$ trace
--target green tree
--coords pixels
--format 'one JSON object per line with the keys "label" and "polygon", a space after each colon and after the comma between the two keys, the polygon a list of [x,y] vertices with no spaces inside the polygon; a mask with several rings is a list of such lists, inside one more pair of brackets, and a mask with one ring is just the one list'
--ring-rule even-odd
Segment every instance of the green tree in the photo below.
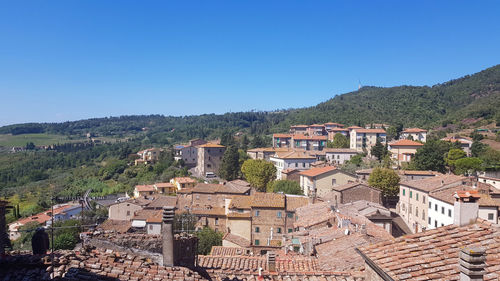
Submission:
{"label": "green tree", "polygon": [[[349,141],[347,138],[347,137],[340,133],[336,133],[332,142],[331,143],[331,148],[349,148]],[[328,147],[330,147],[329,145]]]}
{"label": "green tree", "polygon": [[466,157],[468,158],[463,158],[456,160],[454,164],[455,166],[455,171],[453,171],[457,174],[470,175],[474,174],[478,171],[482,170],[482,166],[483,162],[481,159],[474,157]]}
{"label": "green tree", "polygon": [[253,148],[265,147],[266,146],[266,142],[265,141],[260,135],[257,135],[253,137],[250,143],[250,147]]}
{"label": "green tree", "polygon": [[303,193],[300,186],[298,182],[289,180],[276,180],[278,181],[274,181],[269,184],[268,192],[273,192],[277,193],[278,192],[282,192],[286,194],[301,195],[303,195]]}
{"label": "green tree", "polygon": [[386,130],[387,134],[387,138],[388,142],[390,140],[396,139],[398,135],[397,128],[395,126],[391,126]]}
{"label": "green tree", "polygon": [[234,139],[232,133],[228,130],[227,129],[223,131],[221,135],[221,139],[220,144],[225,146],[227,147],[235,144]]}
{"label": "green tree", "polygon": [[250,142],[246,134],[242,136],[240,143],[240,149],[241,149],[246,152],[248,149],[248,145],[249,147]]}
{"label": "green tree", "polygon": [[445,156],[445,161],[448,166],[449,167],[451,172],[454,172],[455,168],[455,162],[458,160],[466,157],[466,153],[461,149],[450,149],[448,153],[446,157]]}
{"label": "green tree", "polygon": [[34,150],[36,147],[34,143],[32,142],[28,142],[25,147],[26,150]]}
{"label": "green tree", "polygon": [[213,246],[221,246],[222,244],[222,239],[223,235],[221,232],[217,232],[208,227],[205,227],[200,231],[196,233],[196,235],[198,239],[198,254],[203,255],[208,255],[210,252]]}
{"label": "green tree", "polygon": [[349,163],[359,167],[363,162],[363,159],[364,155],[362,154],[357,154],[353,156],[352,156],[350,160],[346,161]]}
{"label": "green tree", "polygon": [[239,153],[237,148],[235,145],[231,145],[225,151],[223,156],[221,166],[219,170],[219,176],[223,179],[230,181],[238,178],[240,173]]}
{"label": "green tree", "polygon": [[386,153],[385,150],[384,145],[379,141],[381,140],[377,139],[376,143],[371,149],[371,154],[376,157],[379,161],[379,162],[382,161],[382,160]]}
{"label": "green tree", "polygon": [[478,157],[486,151],[488,147],[489,146],[478,141],[474,141],[471,146],[471,156],[474,157]]}
{"label": "green tree", "polygon": [[244,162],[241,168],[241,170],[247,181],[253,186],[257,188],[261,191],[265,191],[268,183],[275,179],[276,175],[276,169],[272,163],[264,160],[258,159],[260,160],[249,159]]}
{"label": "green tree", "polygon": [[54,248],[58,250],[73,250],[78,241],[71,233],[62,233],[54,238]]}
{"label": "green tree", "polygon": [[422,147],[418,149],[409,166],[411,169],[422,170],[430,170],[437,171],[442,173],[446,172],[446,167],[444,158],[447,154],[450,149],[450,143],[438,140],[428,140]]}
{"label": "green tree", "polygon": [[399,181],[400,179],[398,175],[395,171],[391,169],[381,168],[375,168],[370,175],[368,182],[370,185],[379,189],[382,190],[383,196],[393,196],[399,194]]}

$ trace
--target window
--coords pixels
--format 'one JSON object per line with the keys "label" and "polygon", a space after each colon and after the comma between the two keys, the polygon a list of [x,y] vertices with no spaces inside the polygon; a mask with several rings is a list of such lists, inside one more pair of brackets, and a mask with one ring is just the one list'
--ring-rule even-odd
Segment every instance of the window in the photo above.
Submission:
{"label": "window", "polygon": [[419,217],[418,216],[418,207],[416,207],[415,212],[415,216]]}
{"label": "window", "polygon": [[441,223],[441,226],[444,226],[444,223]]}
{"label": "window", "polygon": [[336,179],[332,179],[332,184],[333,186],[336,185]]}
{"label": "window", "polygon": [[149,226],[149,230],[153,230],[153,225],[151,223]]}
{"label": "window", "polygon": [[245,211],[242,209],[237,209],[238,214],[239,213],[243,213]]}
{"label": "window", "polygon": [[405,189],[402,189],[402,195],[405,196]]}
{"label": "window", "polygon": [[255,233],[260,233],[260,227],[255,227]]}
{"label": "window", "polygon": [[277,217],[280,218],[282,217],[282,215],[281,211],[278,211],[277,213]]}
{"label": "window", "polygon": [[424,195],[422,199],[423,199],[423,202],[425,205],[426,201],[426,196]]}
{"label": "window", "polygon": [[488,220],[494,220],[494,213],[488,213]]}
{"label": "window", "polygon": [[219,218],[215,218],[215,225],[218,225],[219,224],[218,219],[219,221]]}
{"label": "window", "polygon": [[434,223],[434,227],[437,227],[437,220],[435,220]]}
{"label": "window", "polygon": [[425,212],[426,211],[422,210],[422,220],[425,220]]}
{"label": "window", "polygon": [[126,215],[129,216],[130,216],[130,211],[127,211]]}
{"label": "window", "polygon": [[298,167],[298,163],[295,163],[295,167]]}
{"label": "window", "polygon": [[432,203],[430,201],[429,203],[429,207],[431,210],[432,206]]}
{"label": "window", "polygon": [[441,207],[441,213],[444,214],[445,214],[445,208],[443,207]]}
{"label": "window", "polygon": [[281,233],[281,228],[278,227],[277,229],[277,233]]}
{"label": "window", "polygon": [[439,205],[435,204],[435,209],[436,213],[438,210],[438,206]]}
{"label": "window", "polygon": [[259,244],[260,246],[260,242],[257,238],[254,243],[254,245],[258,246]]}
{"label": "window", "polygon": [[302,163],[302,167],[304,168],[305,167],[305,163]]}
{"label": "window", "polygon": [[428,224],[431,224],[431,217],[428,217]]}
{"label": "window", "polygon": [[211,159],[210,155],[208,158],[209,162]]}
{"label": "window", "polygon": [[294,231],[292,230],[294,229],[290,228],[288,229],[288,233],[290,233]]}
{"label": "window", "polygon": [[448,209],[448,216],[451,217],[452,217],[452,213],[451,209]]}
{"label": "window", "polygon": [[410,191],[409,196],[411,199],[412,197],[412,191]]}
{"label": "window", "polygon": [[257,209],[255,212],[255,217],[258,217],[260,213],[259,209],[258,211]]}
{"label": "window", "polygon": [[293,218],[293,213],[289,212],[287,214],[288,219],[289,218]]}
{"label": "window", "polygon": [[420,194],[416,193],[416,198],[417,202],[419,199],[419,195]]}

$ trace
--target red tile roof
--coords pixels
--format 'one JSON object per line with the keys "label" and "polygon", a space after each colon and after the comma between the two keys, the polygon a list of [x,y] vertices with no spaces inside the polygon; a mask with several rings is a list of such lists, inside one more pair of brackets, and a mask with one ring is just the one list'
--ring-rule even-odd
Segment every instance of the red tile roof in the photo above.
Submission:
{"label": "red tile roof", "polygon": [[309,126],[307,125],[293,125],[289,127],[293,128],[306,128]]}
{"label": "red tile roof", "polygon": [[252,207],[271,208],[285,208],[285,195],[283,194],[272,193],[256,192],[256,193],[252,195],[252,199],[251,204]]}
{"label": "red tile roof", "polygon": [[316,157],[312,156],[308,153],[303,152],[299,151],[293,151],[289,152],[277,152],[274,157],[282,159],[316,159]]}
{"label": "red tile roof", "polygon": [[273,138],[290,138],[293,136],[290,134],[273,134]]}
{"label": "red tile roof", "polygon": [[241,247],[249,247],[251,243],[250,242],[250,241],[238,235],[233,234],[228,232],[224,235],[223,240],[225,240],[237,245]]}
{"label": "red tile roof", "polygon": [[130,221],[116,220],[110,220],[108,219],[102,223],[96,228],[106,232],[110,231],[111,232],[125,233],[126,232],[131,228],[131,223]]}
{"label": "red tile roof", "polygon": [[242,248],[236,247],[216,246],[212,246],[212,248],[210,254],[212,256],[237,256],[248,255],[247,250]]}
{"label": "red tile roof", "polygon": [[203,144],[196,147],[205,148],[225,148],[225,146],[219,144],[211,143],[205,143],[207,144]]}
{"label": "red tile roof", "polygon": [[406,181],[401,182],[400,185],[406,186],[428,192],[439,188],[447,185],[459,182],[466,181],[467,179],[466,177],[449,174],[439,175],[434,177],[430,177],[423,179],[412,180]]}
{"label": "red tile roof", "polygon": [[327,167],[314,168],[304,171],[298,174],[308,177],[314,177],[328,173],[336,170],[336,167],[330,166],[325,166]]}
{"label": "red tile roof", "polygon": [[423,144],[418,142],[406,139],[402,139],[392,143],[390,143],[390,146],[423,146]]}
{"label": "red tile roof", "polygon": [[395,280],[428,280],[432,279],[449,280],[459,280],[459,251],[465,247],[484,247],[486,251],[486,274],[483,280],[500,280],[500,232],[499,227],[478,218],[477,223],[460,227],[453,225],[446,226],[414,234],[402,236],[392,241],[382,242],[359,248],[363,256]]}
{"label": "red tile roof", "polygon": [[138,192],[154,192],[155,190],[154,186],[152,185],[136,185],[135,188]]}
{"label": "red tile roof", "polygon": [[385,133],[387,132],[383,129],[356,129],[355,131],[358,133],[373,133],[371,134],[378,133]]}
{"label": "red tile roof", "polygon": [[293,139],[296,140],[309,140],[316,141],[327,140],[327,136],[307,136],[299,134],[297,135],[293,135]]}
{"label": "red tile roof", "polygon": [[417,128],[408,128],[406,129],[401,132],[406,133],[417,133],[426,132],[428,131],[423,129]]}
{"label": "red tile roof", "polygon": [[178,183],[195,183],[198,182],[194,179],[187,177],[175,177],[173,180]]}

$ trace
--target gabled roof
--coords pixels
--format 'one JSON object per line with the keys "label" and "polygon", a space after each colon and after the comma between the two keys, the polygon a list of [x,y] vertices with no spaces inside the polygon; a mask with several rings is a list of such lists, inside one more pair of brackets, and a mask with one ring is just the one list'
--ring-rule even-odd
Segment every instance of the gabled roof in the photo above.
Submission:
{"label": "gabled roof", "polygon": [[392,241],[386,241],[362,247],[358,250],[366,260],[382,271],[394,280],[459,280],[459,253],[463,247],[484,247],[486,251],[486,274],[483,280],[498,280],[500,276],[499,266],[500,256],[500,235],[499,226],[480,219],[474,224],[460,227],[454,225],[450,225],[414,234],[402,236]]}
{"label": "gabled roof", "polygon": [[138,192],[154,192],[155,190],[154,185],[136,185],[135,188]]}
{"label": "gabled roof", "polygon": [[406,133],[417,133],[426,132],[428,131],[423,129],[417,128],[408,128],[406,129],[401,132]]}
{"label": "gabled roof", "polygon": [[309,127],[324,127],[324,125],[322,124],[311,124],[313,125],[309,125]]}
{"label": "gabled roof", "polygon": [[383,129],[355,129],[356,133],[369,133],[373,134],[377,133],[380,134],[384,134],[387,132]]}
{"label": "gabled roof", "polygon": [[98,229],[105,231],[111,231],[115,232],[124,233],[128,231],[131,227],[131,223],[130,221],[118,220],[111,220],[109,219],[97,226],[97,230]]}
{"label": "gabled roof", "polygon": [[307,196],[293,195],[287,195],[285,196],[286,200],[286,211],[295,211],[297,208],[308,205],[309,203],[309,199]]}
{"label": "gabled roof", "polygon": [[219,144],[211,143],[207,143],[205,144],[199,145],[196,147],[203,148],[225,148],[225,146]]}
{"label": "gabled roof", "polygon": [[327,136],[308,136],[299,134],[297,135],[293,135],[293,139],[296,140],[309,140],[316,141],[327,140]]}
{"label": "gabled roof", "polygon": [[293,125],[289,127],[293,128],[306,128],[309,126],[307,125]]}
{"label": "gabled roof", "polygon": [[391,146],[423,146],[423,144],[419,142],[414,141],[406,139],[404,139],[388,144]]}
{"label": "gabled roof", "polygon": [[168,188],[173,187],[175,186],[171,183],[167,182],[162,182],[164,183],[155,183],[154,186],[156,186],[158,188]]}
{"label": "gabled roof", "polygon": [[283,194],[272,193],[256,192],[256,193],[252,195],[251,207],[273,208],[284,208],[285,206],[285,195]]}
{"label": "gabled roof", "polygon": [[168,196],[156,195],[154,199],[146,206],[149,208],[162,208],[165,206],[176,206],[177,200],[177,196]]}
{"label": "gabled roof", "polygon": [[349,130],[350,129],[342,128],[332,128],[327,130],[330,132],[348,132]]}
{"label": "gabled roof", "polygon": [[357,151],[352,149],[346,148],[325,148],[322,150],[326,153],[353,153],[357,154],[359,152]]}
{"label": "gabled roof", "polygon": [[198,182],[194,179],[187,177],[177,177],[173,178],[173,181],[179,183],[194,183]]}
{"label": "gabled roof", "polygon": [[440,173],[433,171],[428,171],[410,170],[399,170],[399,174],[402,175],[411,175],[430,176],[435,176],[440,174]]}
{"label": "gabled roof", "polygon": [[317,158],[313,156],[312,156],[307,153],[298,151],[293,151],[289,152],[278,152],[273,156],[274,158],[285,159],[310,159],[314,160]]}
{"label": "gabled roof", "polygon": [[229,207],[231,210],[231,208],[242,209],[250,209],[251,207],[252,198],[251,196],[241,195],[234,195],[231,200]]}
{"label": "gabled roof", "polygon": [[300,172],[299,174],[303,176],[310,177],[314,177],[329,173],[336,170],[336,167],[330,166],[325,166],[327,167],[314,168]]}
{"label": "gabled roof", "polygon": [[293,135],[289,134],[273,134],[273,138],[292,138]]}
{"label": "gabled roof", "polygon": [[251,243],[250,242],[250,241],[238,235],[233,234],[228,232],[224,235],[223,240],[226,240],[237,245],[241,247],[249,247]]}
{"label": "gabled roof", "polygon": [[333,190],[338,191],[344,191],[348,189],[350,189],[354,187],[361,186],[372,189],[379,190],[376,188],[360,182],[351,182],[353,183],[348,183],[343,185],[335,186],[332,187]]}
{"label": "gabled roof", "polygon": [[421,190],[422,191],[429,192],[436,189],[443,187],[447,185],[459,182],[465,181],[467,178],[463,176],[459,176],[452,174],[444,174],[433,177],[430,177],[422,179],[404,181],[399,184],[401,185]]}

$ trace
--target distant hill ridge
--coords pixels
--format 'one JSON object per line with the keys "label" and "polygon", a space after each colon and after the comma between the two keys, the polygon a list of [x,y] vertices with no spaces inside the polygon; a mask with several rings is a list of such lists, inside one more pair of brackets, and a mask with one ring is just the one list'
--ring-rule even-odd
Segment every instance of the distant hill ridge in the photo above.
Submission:
{"label": "distant hill ridge", "polygon": [[430,87],[424,86],[401,86],[385,88],[379,87],[364,87],[357,91],[343,94],[311,107],[270,112],[250,112],[228,113],[220,115],[211,114],[177,117],[158,115],[127,116],[104,118],[98,118],[60,123],[39,123],[19,124],[0,127],[0,133],[24,134],[29,133],[85,134],[89,132],[101,135],[134,134],[145,130],[153,132],[169,132],[174,139],[186,139],[200,137],[208,137],[223,130],[245,130],[254,134],[265,134],[286,131],[291,124],[311,124],[331,121],[349,124],[385,123],[394,124],[399,123],[409,126],[432,127],[455,122],[467,118],[482,118],[500,121],[500,64],[477,73]]}

